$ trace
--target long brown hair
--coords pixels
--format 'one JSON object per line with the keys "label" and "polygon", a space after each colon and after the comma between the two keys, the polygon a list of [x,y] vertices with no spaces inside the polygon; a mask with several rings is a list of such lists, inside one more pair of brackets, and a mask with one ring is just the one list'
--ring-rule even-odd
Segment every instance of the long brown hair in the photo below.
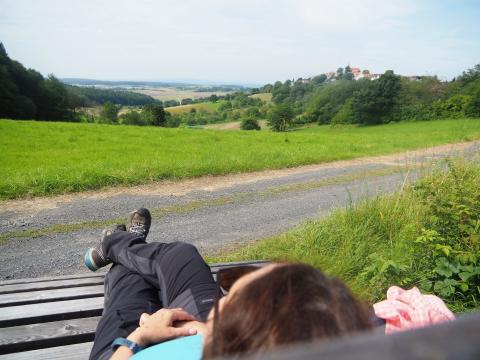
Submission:
{"label": "long brown hair", "polygon": [[266,350],[278,345],[321,338],[332,337],[371,328],[370,314],[366,307],[353,296],[349,290],[341,281],[325,275],[311,266],[300,264],[280,264],[242,288],[227,301],[220,314],[215,314],[213,330],[204,348],[203,358],[207,359],[221,356]]}

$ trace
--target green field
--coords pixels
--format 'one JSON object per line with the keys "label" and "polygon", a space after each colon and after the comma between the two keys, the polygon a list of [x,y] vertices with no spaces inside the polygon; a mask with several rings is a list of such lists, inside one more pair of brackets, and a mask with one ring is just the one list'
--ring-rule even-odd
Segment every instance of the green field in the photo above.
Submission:
{"label": "green field", "polygon": [[194,108],[198,111],[202,111],[213,112],[217,110],[221,103],[221,102],[206,102],[202,103],[192,104],[187,105],[183,105],[165,108],[165,110],[171,113],[172,114],[178,114],[182,113],[189,112]]}
{"label": "green field", "polygon": [[360,202],[335,211],[326,218],[308,222],[288,232],[241,247],[225,255],[208,258],[209,262],[215,262],[270,259],[276,261],[301,262],[310,264],[345,281],[355,293],[370,303],[385,299],[387,288],[393,285],[409,288],[417,286],[424,292],[433,293],[441,297],[453,311],[462,312],[480,308],[480,165],[449,160],[446,172],[444,167],[427,174],[422,180],[398,193]]}
{"label": "green field", "polygon": [[249,96],[252,98],[258,98],[267,103],[270,103],[272,100],[272,93],[258,93],[260,94],[254,94]]}
{"label": "green field", "polygon": [[480,138],[480,121],[463,119],[426,122],[409,122],[370,127],[341,127],[319,126],[286,133],[182,129],[47,122],[0,120],[0,161],[3,175],[0,181],[0,198],[5,199],[47,195],[96,189],[107,186],[141,184],[166,179],[179,179],[209,174],[213,175],[288,167],[381,154],[385,154],[446,143],[472,140]]}

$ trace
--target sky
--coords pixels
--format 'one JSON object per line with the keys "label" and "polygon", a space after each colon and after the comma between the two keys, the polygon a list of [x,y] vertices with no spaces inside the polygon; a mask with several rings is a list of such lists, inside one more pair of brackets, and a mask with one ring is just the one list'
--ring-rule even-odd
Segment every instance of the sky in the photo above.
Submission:
{"label": "sky", "polygon": [[306,78],[349,65],[380,74],[389,69],[403,75],[437,75],[442,79],[448,80],[480,62],[480,0],[221,0],[0,0],[0,38],[11,58],[46,75],[52,73],[61,78],[70,77],[109,80],[170,81],[205,81],[216,83],[265,84],[299,77]]}

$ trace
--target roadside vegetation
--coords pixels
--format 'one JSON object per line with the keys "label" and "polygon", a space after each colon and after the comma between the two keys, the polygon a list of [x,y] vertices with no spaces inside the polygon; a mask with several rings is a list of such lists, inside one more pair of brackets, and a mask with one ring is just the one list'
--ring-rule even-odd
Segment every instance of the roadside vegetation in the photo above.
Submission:
{"label": "roadside vegetation", "polygon": [[325,219],[308,222],[289,232],[241,247],[228,254],[209,259],[214,262],[265,259],[280,261],[299,261],[308,263],[347,282],[356,293],[371,303],[383,299],[389,286],[396,285],[406,288],[417,286],[424,292],[438,294],[456,313],[480,308],[480,167],[478,163],[472,164],[455,161],[443,165],[417,183],[394,194],[360,202],[335,211]]}
{"label": "roadside vegetation", "polygon": [[2,177],[0,181],[0,198],[6,199],[84,191],[109,186],[143,184],[164,179],[176,179],[280,168],[390,153],[454,142],[480,139],[480,120],[455,119],[434,122],[412,122],[396,123],[373,127],[345,126],[341,127],[317,126],[286,133],[255,131],[226,131],[183,129],[168,129],[157,127],[116,126],[93,124],[0,120],[0,161],[2,165]]}

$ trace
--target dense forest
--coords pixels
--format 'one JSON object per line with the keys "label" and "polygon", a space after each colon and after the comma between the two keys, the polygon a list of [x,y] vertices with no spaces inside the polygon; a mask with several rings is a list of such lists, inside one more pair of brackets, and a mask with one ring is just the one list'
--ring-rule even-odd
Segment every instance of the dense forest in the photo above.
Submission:
{"label": "dense forest", "polygon": [[66,85],[51,74],[45,79],[38,71],[31,69],[26,69],[20,62],[10,59],[2,43],[0,43],[0,117],[16,119],[30,119],[60,121],[79,121],[81,118],[75,110],[81,107],[99,105],[109,102],[122,105],[139,106],[150,104],[160,104],[152,97],[127,91],[115,90],[104,90],[87,87],[82,87]]}
{"label": "dense forest", "polygon": [[143,106],[149,104],[156,104],[163,105],[163,103],[147,95],[137,93],[131,91],[111,89],[100,89],[92,87],[65,85],[68,92],[75,100],[75,107],[90,107],[98,105],[102,105],[107,102],[111,102],[118,105],[131,106]]}
{"label": "dense forest", "polygon": [[20,63],[9,58],[2,43],[0,43],[0,117],[4,117],[16,119],[38,119],[61,120],[68,120],[73,118],[73,107],[65,86],[52,75],[45,79],[40,73],[32,69],[27,69]]}

